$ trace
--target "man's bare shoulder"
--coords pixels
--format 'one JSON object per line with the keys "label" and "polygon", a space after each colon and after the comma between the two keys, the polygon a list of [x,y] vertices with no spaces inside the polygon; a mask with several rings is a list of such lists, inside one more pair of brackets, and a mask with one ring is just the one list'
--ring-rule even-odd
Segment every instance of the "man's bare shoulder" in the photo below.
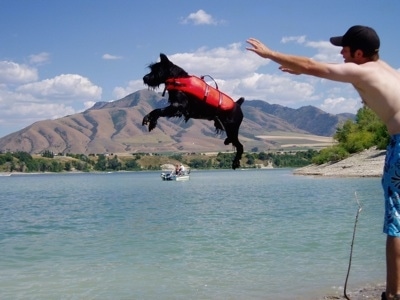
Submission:
{"label": "man's bare shoulder", "polygon": [[371,61],[360,64],[352,63],[347,63],[341,64],[338,68],[340,71],[342,76],[348,79],[348,81],[354,84],[359,84],[363,82],[370,85],[372,81],[376,83],[384,81],[388,82],[392,81],[399,82],[400,85],[400,72],[393,68],[388,64],[380,59],[376,61]]}
{"label": "man's bare shoulder", "polygon": [[389,71],[394,71],[398,73],[400,73],[399,72],[389,65],[389,64],[382,60],[378,60],[376,61],[371,61],[358,65],[361,68],[366,69],[370,69],[372,68],[377,69],[381,69]]}
{"label": "man's bare shoulder", "polygon": [[362,66],[352,62],[345,62],[347,63],[335,64],[325,64],[327,72],[321,76],[332,80],[344,82],[353,83],[358,82],[363,75],[369,72],[367,67],[360,67]]}
{"label": "man's bare shoulder", "polygon": [[378,60],[378,61],[369,62],[359,65],[362,70],[366,72],[365,73],[369,74],[369,77],[378,77],[380,78],[375,78],[375,80],[383,80],[388,81],[392,80],[396,81],[400,81],[400,72],[392,67],[388,64],[382,60]]}

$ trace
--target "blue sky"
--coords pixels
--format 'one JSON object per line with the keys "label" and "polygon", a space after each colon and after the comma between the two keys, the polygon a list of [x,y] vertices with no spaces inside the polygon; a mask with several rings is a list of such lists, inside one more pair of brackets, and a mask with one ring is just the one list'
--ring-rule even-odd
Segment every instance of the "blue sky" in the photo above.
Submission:
{"label": "blue sky", "polygon": [[399,49],[400,5],[399,0],[327,1],[305,0],[256,0],[252,1],[224,0],[183,1],[83,0],[75,1],[53,0],[0,0],[0,137],[21,129],[39,120],[53,119],[83,111],[98,101],[114,101],[145,87],[141,78],[148,72],[147,65],[158,60],[160,52],[164,53],[175,63],[181,66],[189,73],[198,76],[208,74],[216,79],[221,90],[236,98],[243,96],[248,101],[257,99],[294,108],[312,104],[329,113],[356,112],[361,106],[360,98],[349,84],[337,83],[302,75],[298,76],[282,73],[276,64],[245,50],[247,38],[252,37],[260,39],[272,49],[285,53],[303,55],[318,60],[341,64],[340,48],[329,44],[329,37],[344,34],[349,27],[356,24],[367,25],[375,28],[381,39],[381,58],[400,71]]}

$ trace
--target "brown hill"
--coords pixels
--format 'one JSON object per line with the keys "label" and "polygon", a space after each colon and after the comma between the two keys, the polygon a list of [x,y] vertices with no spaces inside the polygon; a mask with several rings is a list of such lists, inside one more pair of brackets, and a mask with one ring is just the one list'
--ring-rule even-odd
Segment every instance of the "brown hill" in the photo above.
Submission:
{"label": "brown hill", "polygon": [[[148,90],[140,90],[121,99],[113,102],[99,102],[86,111],[54,120],[46,120],[37,122],[19,131],[0,138],[0,151],[24,151],[30,153],[39,153],[47,150],[57,153],[82,153],[86,154],[113,153],[164,152],[194,152],[227,151],[232,150],[232,146],[224,146],[223,141],[226,134],[216,134],[212,122],[203,120],[190,120],[186,123],[180,119],[173,119],[160,118],[156,129],[151,132],[141,124],[143,117],[156,107],[166,107],[166,99],[159,94]],[[271,132],[290,132],[296,134],[305,134],[309,133],[323,135],[306,129],[315,128],[319,130],[323,127],[327,128],[328,135],[335,130],[341,118],[323,112],[315,108],[302,108],[302,114],[295,110],[276,105],[272,106],[262,101],[245,101],[242,106],[245,116],[240,131],[240,138],[247,151],[255,147],[261,150],[278,147],[275,142],[256,138]],[[308,119],[303,129],[296,122],[303,118]],[[311,122],[318,116],[319,124]],[[275,116],[271,107],[280,112]],[[289,117],[290,122],[284,120],[282,116]],[[321,124],[324,120],[329,120],[329,124]]]}

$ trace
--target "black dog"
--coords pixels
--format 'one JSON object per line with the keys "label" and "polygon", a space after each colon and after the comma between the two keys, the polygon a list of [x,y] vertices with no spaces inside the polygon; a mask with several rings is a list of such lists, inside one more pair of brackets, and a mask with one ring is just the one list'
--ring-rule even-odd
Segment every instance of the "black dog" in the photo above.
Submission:
{"label": "black dog", "polygon": [[151,88],[157,88],[161,84],[165,84],[165,89],[169,94],[168,101],[170,105],[164,108],[156,109],[145,116],[142,122],[142,126],[149,124],[149,131],[155,128],[159,117],[184,117],[186,122],[191,118],[197,119],[214,120],[214,125],[217,131],[225,130],[227,137],[224,142],[225,145],[232,144],[236,149],[236,154],[231,167],[236,170],[240,165],[240,160],[243,153],[243,145],[239,142],[238,135],[243,116],[241,105],[244,101],[244,98],[240,98],[237,102],[233,101],[230,97],[216,89],[205,83],[204,79],[190,75],[180,67],[172,63],[165,54],[160,54],[160,62],[149,65],[151,72],[143,77],[143,82]]}

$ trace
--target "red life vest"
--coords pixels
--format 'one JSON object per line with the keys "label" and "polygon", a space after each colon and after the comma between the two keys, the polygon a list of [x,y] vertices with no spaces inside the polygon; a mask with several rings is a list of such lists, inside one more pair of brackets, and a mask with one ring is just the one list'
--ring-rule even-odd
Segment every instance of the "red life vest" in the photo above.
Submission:
{"label": "red life vest", "polygon": [[165,87],[167,91],[177,90],[189,94],[210,105],[221,110],[230,110],[233,108],[235,103],[233,99],[227,95],[221,92],[216,88],[209,85],[202,79],[195,76],[192,76],[184,78],[174,78],[168,79],[165,83]]}

